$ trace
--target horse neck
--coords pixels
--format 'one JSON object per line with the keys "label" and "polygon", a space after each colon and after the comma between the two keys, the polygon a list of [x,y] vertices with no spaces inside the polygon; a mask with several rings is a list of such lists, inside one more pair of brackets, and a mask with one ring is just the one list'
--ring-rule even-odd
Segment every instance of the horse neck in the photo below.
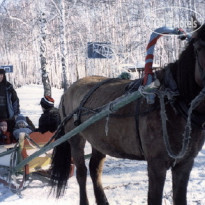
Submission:
{"label": "horse neck", "polygon": [[179,58],[175,63],[171,63],[167,66],[170,70],[172,74],[174,81],[176,82],[177,88],[179,92],[179,98],[183,99],[186,103],[187,104],[189,104],[193,98],[195,98],[198,94],[200,90],[199,86],[196,84],[195,79],[195,54],[193,44],[193,42],[190,42],[190,43],[187,47],[181,54]]}

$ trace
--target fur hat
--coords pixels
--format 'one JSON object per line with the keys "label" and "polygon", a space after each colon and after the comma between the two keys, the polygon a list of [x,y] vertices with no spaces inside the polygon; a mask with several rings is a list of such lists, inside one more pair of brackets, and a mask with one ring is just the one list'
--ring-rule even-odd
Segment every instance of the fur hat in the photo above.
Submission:
{"label": "fur hat", "polygon": [[54,99],[52,97],[48,96],[44,96],[41,100],[40,102],[41,106],[45,109],[48,109],[54,107]]}
{"label": "fur hat", "polygon": [[26,127],[27,125],[28,127],[27,121],[26,123],[26,118],[22,115],[21,114],[17,116],[16,121],[16,125],[19,123],[24,123]]}

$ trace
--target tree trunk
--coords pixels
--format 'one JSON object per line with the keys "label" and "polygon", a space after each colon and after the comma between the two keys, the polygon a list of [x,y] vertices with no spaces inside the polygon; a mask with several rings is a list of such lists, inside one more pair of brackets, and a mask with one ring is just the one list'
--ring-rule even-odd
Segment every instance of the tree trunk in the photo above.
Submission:
{"label": "tree trunk", "polygon": [[66,64],[66,62],[65,58],[67,50],[66,47],[65,30],[65,9],[64,0],[60,0],[60,9],[61,13],[60,18],[60,45],[61,57],[62,73],[63,82],[62,83],[62,87],[64,88],[64,92],[66,89],[67,91],[68,85],[69,87],[68,80],[67,76],[68,72]]}
{"label": "tree trunk", "polygon": [[46,20],[45,13],[43,12],[41,12],[40,19],[39,18],[40,26],[40,60],[42,81],[44,88],[44,96],[51,96],[51,89],[50,82],[47,70],[46,69],[46,36],[46,25],[47,21]]}

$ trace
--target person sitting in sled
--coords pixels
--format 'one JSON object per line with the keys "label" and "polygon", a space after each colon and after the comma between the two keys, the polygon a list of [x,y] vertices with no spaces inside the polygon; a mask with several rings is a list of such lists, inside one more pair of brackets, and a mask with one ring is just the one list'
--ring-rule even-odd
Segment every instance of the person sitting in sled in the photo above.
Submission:
{"label": "person sitting in sled", "polygon": [[26,118],[22,115],[18,115],[16,119],[16,123],[14,128],[13,135],[17,141],[19,138],[20,133],[24,133],[29,135],[32,131],[32,130],[28,125],[26,121]]}
{"label": "person sitting in sled", "polygon": [[52,132],[52,133],[56,131],[58,126],[59,125],[61,121],[60,119],[60,115],[58,109],[54,107],[54,100],[52,97],[48,96],[45,96],[41,99],[40,104],[42,108],[43,113],[41,115],[39,119],[39,128],[35,130],[35,131],[39,132],[44,133],[48,131]]}
{"label": "person sitting in sled", "polygon": [[8,130],[8,125],[6,120],[2,120],[1,122],[0,120],[0,145],[10,144],[12,143],[12,139],[11,134]]}

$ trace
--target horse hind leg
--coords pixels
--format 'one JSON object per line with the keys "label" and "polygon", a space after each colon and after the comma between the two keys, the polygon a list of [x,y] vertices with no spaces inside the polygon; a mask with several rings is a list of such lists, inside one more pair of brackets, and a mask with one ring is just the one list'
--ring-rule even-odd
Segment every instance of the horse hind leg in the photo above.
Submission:
{"label": "horse hind leg", "polygon": [[92,179],[94,190],[94,192],[96,200],[97,205],[109,205],[109,204],[106,197],[103,189],[101,180],[103,168],[104,162],[106,156],[100,152],[92,148],[92,157],[91,157],[89,165],[90,173]]}
{"label": "horse hind leg", "polygon": [[86,140],[81,137],[80,135],[77,135],[70,140],[72,157],[75,165],[76,167],[76,175],[77,181],[79,185],[80,197],[80,205],[89,205],[89,204],[87,196],[86,186],[87,174],[87,169],[85,164],[84,151]]}

